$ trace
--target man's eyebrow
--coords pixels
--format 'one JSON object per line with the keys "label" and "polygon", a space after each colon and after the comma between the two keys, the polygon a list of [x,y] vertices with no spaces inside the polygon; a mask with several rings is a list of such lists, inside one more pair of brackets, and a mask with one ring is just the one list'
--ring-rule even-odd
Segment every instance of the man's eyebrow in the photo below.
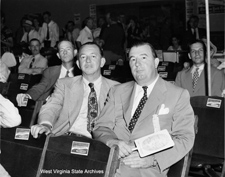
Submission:
{"label": "man's eyebrow", "polygon": [[[149,56],[145,53],[141,54],[139,55],[141,56]],[[133,57],[135,57],[131,55],[129,58],[129,59]]]}

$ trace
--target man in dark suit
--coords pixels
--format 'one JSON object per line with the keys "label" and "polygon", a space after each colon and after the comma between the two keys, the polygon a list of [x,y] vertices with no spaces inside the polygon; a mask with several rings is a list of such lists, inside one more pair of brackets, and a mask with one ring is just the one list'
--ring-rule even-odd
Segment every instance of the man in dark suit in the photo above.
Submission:
{"label": "man in dark suit", "polygon": [[[40,111],[38,120],[38,124],[31,127],[31,133],[36,139],[38,135],[44,133],[49,134],[50,132],[56,136],[59,136],[69,132],[70,133],[80,134],[87,137],[91,138],[91,130],[88,126],[89,119],[87,118],[89,111],[89,101],[96,103],[97,98],[97,103],[95,109],[91,107],[95,115],[95,119],[92,120],[93,124],[90,126],[94,126],[94,123],[97,118],[104,105],[109,89],[113,86],[120,83],[106,78],[101,75],[101,67],[103,67],[105,63],[105,58],[103,57],[103,53],[100,47],[96,44],[91,42],[92,43],[86,43],[80,47],[77,63],[78,67],[82,70],[82,75],[71,78],[65,78],[58,80],[53,93],[45,105],[43,105]],[[95,98],[90,98],[89,96],[92,91],[93,88],[95,93]],[[67,52],[72,53],[72,50]]]}
{"label": "man in dark suit", "polygon": [[206,38],[206,30],[202,28],[199,28],[198,26],[199,20],[198,16],[194,15],[192,15],[189,20],[188,23],[187,31],[185,33],[182,44],[182,48],[184,49],[188,49],[188,46],[194,41],[198,39]]}
{"label": "man in dark suit", "polygon": [[[184,157],[193,146],[195,134],[194,131],[194,114],[189,100],[190,98],[188,91],[174,85],[160,78],[157,72],[157,68],[159,61],[152,46],[148,43],[140,42],[131,47],[129,54],[129,61],[132,73],[134,77],[135,81],[128,82],[114,87],[110,90],[108,99],[106,104],[100,115],[93,132],[94,138],[101,141],[110,147],[117,144],[119,147],[119,156],[121,159],[120,167],[117,171],[116,176],[127,177],[166,177],[169,167]],[[132,150],[135,148],[134,141],[147,135],[153,134],[163,129],[167,129],[175,144],[174,147],[158,152],[153,155],[149,155],[145,157],[140,157],[139,152]],[[155,147],[166,141],[155,143]]]}
{"label": "man in dark suit", "polygon": [[[58,45],[58,51],[57,56],[61,59],[62,63],[61,65],[54,66],[47,68],[44,72],[41,80],[40,83],[39,83],[35,85],[24,94],[18,94],[17,96],[17,100],[18,106],[19,106],[23,105],[27,98],[37,101],[38,100],[45,101],[48,96],[49,96],[53,89],[57,80],[66,76],[69,77],[73,77],[73,76],[78,74],[79,72],[77,67],[75,70],[74,61],[74,57],[76,56],[77,52],[70,41],[62,40]],[[63,48],[68,48],[75,52],[71,53],[71,55],[67,55],[67,53],[59,53],[65,49]],[[68,74],[67,76],[67,72],[68,70]]]}
{"label": "man in dark suit", "polygon": [[[176,85],[188,90],[191,97],[196,96],[207,96],[208,87],[207,72],[208,72],[207,67],[207,63],[205,62],[206,52],[206,47],[203,41],[197,40],[190,45],[189,57],[192,61],[193,62],[193,66],[187,70],[183,70],[179,72],[178,73],[175,81]],[[211,95],[214,96],[222,96],[222,93],[225,88],[225,76],[223,72],[224,71],[219,70],[213,66],[211,64]],[[196,75],[197,73],[197,78],[195,77]]]}

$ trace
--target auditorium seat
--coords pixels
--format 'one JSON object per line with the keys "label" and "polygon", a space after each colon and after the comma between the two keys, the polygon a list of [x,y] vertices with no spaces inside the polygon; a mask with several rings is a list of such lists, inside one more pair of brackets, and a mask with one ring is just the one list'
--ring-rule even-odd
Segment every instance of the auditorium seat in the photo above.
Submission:
{"label": "auditorium seat", "polygon": [[[50,137],[46,151],[44,149],[45,154],[43,156],[45,157],[38,168],[43,169],[47,170],[44,172],[39,171],[41,177],[48,176],[48,172],[54,173],[54,176],[60,176],[62,172],[66,176],[79,176],[84,177],[88,176],[97,177],[113,177],[116,170],[119,164],[118,157],[118,147],[110,148],[101,142],[86,137],[82,137],[78,135],[73,135],[69,136],[65,135],[66,136],[54,137]],[[53,169],[63,169],[63,171],[50,171]],[[86,147],[89,146],[89,148]]]}
{"label": "auditorium seat", "polygon": [[11,74],[10,77],[7,88],[8,89],[4,91],[4,95],[3,96],[9,99],[18,109],[21,116],[22,120],[21,126],[24,126],[28,128],[33,125],[36,121],[37,115],[42,105],[42,102],[40,101],[35,101],[28,99],[28,100],[27,104],[21,107],[18,106],[16,100],[17,94],[22,93],[24,93],[34,85],[40,82],[42,75],[40,74],[36,75],[20,74]]}
{"label": "auditorium seat", "polygon": [[[194,143],[190,172],[191,175],[195,175],[197,173],[203,176],[208,176],[205,170],[212,170],[220,176],[224,176],[224,136],[224,98],[220,97],[197,96],[195,97],[191,97],[191,104],[193,108],[194,112],[198,117],[198,134],[196,135],[195,144]],[[209,167],[212,169],[204,169]],[[223,170],[223,175],[222,173]]]}
{"label": "auditorium seat", "polygon": [[43,133],[38,139],[34,139],[30,134],[29,139],[30,140],[23,140],[15,139],[15,133],[17,128],[25,128],[23,127],[17,127],[15,128],[2,128],[1,131],[1,155],[0,153],[1,159],[1,164],[12,177],[35,177],[37,173],[38,168],[40,159],[41,159],[42,150],[45,142],[46,137]]}

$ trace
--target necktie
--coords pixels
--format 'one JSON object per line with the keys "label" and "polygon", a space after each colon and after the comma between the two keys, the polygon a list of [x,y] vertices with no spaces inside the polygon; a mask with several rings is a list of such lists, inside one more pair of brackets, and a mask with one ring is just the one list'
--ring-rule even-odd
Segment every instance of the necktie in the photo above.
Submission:
{"label": "necktie", "polygon": [[32,68],[33,66],[33,64],[35,60],[34,56],[30,64],[29,68]]}
{"label": "necktie", "polygon": [[199,76],[198,70],[199,70],[198,66],[193,74],[193,78],[192,83],[193,91],[194,93],[195,87],[196,87]]}
{"label": "necktie", "polygon": [[27,43],[29,43],[29,32],[27,32]]}
{"label": "necktie", "polygon": [[97,97],[96,93],[94,89],[94,85],[93,83],[89,83],[89,87],[91,88],[91,91],[88,97],[88,108],[87,123],[87,129],[90,133],[93,129],[95,124],[95,118],[97,117],[98,113],[98,108]]}
{"label": "necktie", "polygon": [[132,132],[135,126],[136,122],[137,122],[139,117],[141,113],[148,98],[147,95],[147,88],[148,88],[147,86],[143,86],[144,94],[139,103],[137,109],[136,109],[134,114],[129,124],[128,128],[130,131],[131,132]]}
{"label": "necktie", "polygon": [[69,71],[67,70],[65,77],[69,77]]}
{"label": "necktie", "polygon": [[50,36],[49,33],[49,27],[47,23],[47,34],[46,38],[48,41]]}

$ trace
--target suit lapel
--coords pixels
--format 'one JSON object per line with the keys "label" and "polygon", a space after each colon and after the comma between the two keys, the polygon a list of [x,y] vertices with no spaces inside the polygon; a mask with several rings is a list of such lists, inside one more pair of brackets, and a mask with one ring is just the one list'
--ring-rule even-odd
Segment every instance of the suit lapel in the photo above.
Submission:
{"label": "suit lapel", "polygon": [[131,114],[134,98],[135,92],[135,82],[129,82],[131,83],[127,85],[124,89],[124,91],[122,95],[121,93],[122,104],[124,116],[125,120],[127,124],[127,127],[129,123],[132,115]]}
{"label": "suit lapel", "polygon": [[187,90],[191,91],[191,93],[193,89],[192,88],[192,73],[191,72],[192,68],[190,68],[190,69],[186,71],[184,79],[185,86],[183,87],[188,89]]}
{"label": "suit lapel", "polygon": [[[97,102],[99,102],[99,106],[98,106],[100,109],[101,111],[103,109],[107,96],[109,89],[110,86],[108,84],[105,78],[103,76],[102,79],[102,83],[100,91],[99,101]],[[99,112],[100,114],[100,111]]]}
{"label": "suit lapel", "polygon": [[[69,117],[70,125],[72,125],[76,119],[77,117],[78,116],[74,117],[74,116],[72,117],[71,115],[78,115],[82,105],[83,101],[84,90],[83,85],[82,77],[81,76],[79,80],[75,80],[74,83],[71,84],[72,86],[69,91],[68,95],[70,96],[69,99],[70,104],[69,105]],[[75,112],[77,113],[74,113]]]}

